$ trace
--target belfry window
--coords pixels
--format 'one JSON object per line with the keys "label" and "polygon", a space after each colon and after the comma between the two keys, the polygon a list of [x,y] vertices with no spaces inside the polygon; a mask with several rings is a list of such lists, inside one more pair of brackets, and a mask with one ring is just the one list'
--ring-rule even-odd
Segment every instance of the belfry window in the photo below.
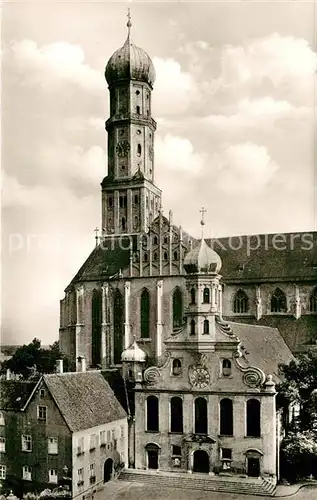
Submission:
{"label": "belfry window", "polygon": [[285,312],[283,313],[287,312],[287,304],[286,297],[284,293],[280,288],[276,288],[271,298],[271,312],[276,313]]}
{"label": "belfry window", "polygon": [[113,206],[113,200],[112,196],[109,196],[108,199],[108,204],[109,208],[112,208]]}
{"label": "belfry window", "polygon": [[141,327],[141,337],[144,338],[149,338],[150,332],[150,298],[149,293],[147,289],[144,289],[142,292],[140,301],[140,305]]}
{"label": "belfry window", "polygon": [[140,107],[138,104],[136,107],[136,114],[140,115]]}
{"label": "belfry window", "polygon": [[174,260],[177,260],[178,258],[178,252],[176,251],[174,251],[173,256]]}
{"label": "belfry window", "polygon": [[190,335],[195,335],[196,331],[196,325],[195,320],[192,319],[190,323]]}
{"label": "belfry window", "polygon": [[208,432],[208,425],[207,406],[207,402],[205,398],[200,397],[195,399],[195,434],[207,434]]}
{"label": "belfry window", "polygon": [[190,304],[193,305],[196,303],[196,292],[195,288],[191,288],[190,293],[190,297],[191,301]]}
{"label": "belfry window", "polygon": [[309,308],[310,312],[317,312],[317,286],[313,291],[310,297],[310,301]]}
{"label": "belfry window", "polygon": [[203,323],[203,334],[209,334],[209,322],[206,318]]}
{"label": "belfry window", "polygon": [[168,260],[168,256],[167,252],[164,252],[163,257],[164,260]]}
{"label": "belfry window", "polygon": [[138,144],[137,147],[137,155],[140,156],[141,156],[142,150],[141,144]]}
{"label": "belfry window", "polygon": [[261,433],[261,423],[260,418],[261,408],[260,401],[256,399],[249,399],[247,402],[246,409],[247,413],[246,417],[247,421],[247,436],[254,437],[260,437]]}
{"label": "belfry window", "polygon": [[232,400],[228,398],[227,398],[220,400],[220,435],[224,435],[231,436],[233,435],[233,407]]}
{"label": "belfry window", "polygon": [[136,195],[134,195],[134,204],[138,204],[139,202],[139,197],[136,193]]}
{"label": "belfry window", "polygon": [[239,314],[243,313],[247,313],[249,309],[249,300],[247,294],[242,290],[238,290],[234,297],[233,306],[234,313],[238,313]]}
{"label": "belfry window", "polygon": [[184,432],[183,431],[183,402],[181,398],[179,397],[172,397],[170,403],[170,409],[171,421],[170,428],[171,432],[180,433]]}
{"label": "belfry window", "polygon": [[207,288],[204,288],[203,293],[203,303],[210,303],[210,292],[209,288],[205,287]]}
{"label": "belfry window", "polygon": [[182,294],[181,290],[177,287],[174,292],[173,295],[172,301],[173,321],[173,328],[177,328],[181,326],[183,321],[183,301]]}
{"label": "belfry window", "polygon": [[157,397],[155,396],[149,396],[146,401],[147,417],[147,431],[150,431],[155,432],[159,431],[159,402]]}
{"label": "belfry window", "polygon": [[139,219],[138,216],[134,216],[134,228],[137,229],[139,223]]}
{"label": "belfry window", "polygon": [[125,217],[122,217],[121,222],[122,231],[125,231],[126,229],[126,221]]}

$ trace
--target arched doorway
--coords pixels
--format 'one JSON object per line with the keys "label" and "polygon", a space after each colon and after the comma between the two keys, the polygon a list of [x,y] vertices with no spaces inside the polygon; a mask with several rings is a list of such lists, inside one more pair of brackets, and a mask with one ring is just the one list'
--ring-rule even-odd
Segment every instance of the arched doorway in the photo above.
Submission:
{"label": "arched doorway", "polygon": [[147,457],[147,468],[157,470],[159,467],[159,454],[160,448],[157,444],[153,443],[151,443],[146,445]]}
{"label": "arched doorway", "polygon": [[113,473],[113,460],[110,458],[109,458],[105,461],[104,468],[104,483],[105,483],[111,480]]}
{"label": "arched doorway", "polygon": [[209,473],[209,456],[207,452],[203,450],[197,450],[194,452],[193,459],[193,472],[205,473]]}

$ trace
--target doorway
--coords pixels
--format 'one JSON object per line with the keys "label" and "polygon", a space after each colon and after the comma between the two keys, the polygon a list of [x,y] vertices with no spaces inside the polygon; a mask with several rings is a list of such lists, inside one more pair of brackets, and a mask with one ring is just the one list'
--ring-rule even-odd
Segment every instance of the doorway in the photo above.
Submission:
{"label": "doorway", "polygon": [[209,456],[207,452],[203,450],[195,450],[193,458],[194,458],[193,463],[193,472],[205,473],[209,473]]}
{"label": "doorway", "polygon": [[111,480],[113,473],[113,460],[109,458],[109,459],[106,460],[104,466],[104,483],[105,483]]}
{"label": "doorway", "polygon": [[260,462],[259,458],[252,457],[248,457],[247,460],[247,470],[248,476],[253,477],[259,477],[260,475]]}
{"label": "doorway", "polygon": [[158,469],[158,451],[156,450],[148,450],[148,468],[151,469]]}

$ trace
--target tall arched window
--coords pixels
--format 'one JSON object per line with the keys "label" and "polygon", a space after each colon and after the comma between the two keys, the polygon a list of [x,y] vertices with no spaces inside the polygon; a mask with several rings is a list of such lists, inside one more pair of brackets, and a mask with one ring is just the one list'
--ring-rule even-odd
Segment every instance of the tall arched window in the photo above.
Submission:
{"label": "tall arched window", "polygon": [[286,297],[284,293],[280,288],[276,288],[271,298],[271,312],[287,312],[287,306]]}
{"label": "tall arched window", "polygon": [[155,396],[149,396],[146,401],[147,417],[147,430],[155,432],[159,431],[159,401],[157,397]]}
{"label": "tall arched window", "polygon": [[233,407],[232,400],[228,398],[227,398],[220,400],[220,433],[221,435],[225,435],[232,436],[233,434]]}
{"label": "tall arched window", "polygon": [[137,155],[140,156],[141,156],[142,149],[141,144],[138,144],[137,147]]}
{"label": "tall arched window", "polygon": [[207,402],[205,398],[199,397],[195,399],[195,434],[207,434],[208,432],[208,421],[207,406]]}
{"label": "tall arched window", "polygon": [[195,335],[196,331],[196,325],[195,320],[192,319],[190,323],[190,335]]}
{"label": "tall arched window", "polygon": [[310,297],[310,306],[309,308],[310,312],[317,312],[317,286],[313,291]]}
{"label": "tall arched window", "polygon": [[140,114],[140,106],[137,105],[136,108],[136,112],[139,116]]}
{"label": "tall arched window", "polygon": [[242,290],[238,290],[235,295],[234,297],[233,306],[234,313],[247,313],[249,309],[249,300],[247,294]]}
{"label": "tall arched window", "polygon": [[203,303],[210,303],[210,292],[209,288],[205,287],[207,288],[204,288],[203,293]]}
{"label": "tall arched window", "polygon": [[190,296],[191,302],[192,305],[196,303],[196,292],[195,288],[191,288],[190,292]]}
{"label": "tall arched window", "polygon": [[150,298],[149,293],[147,289],[144,289],[141,294],[140,305],[141,330],[141,337],[144,338],[149,338],[150,334]]}
{"label": "tall arched window", "polygon": [[183,321],[183,306],[182,293],[180,289],[176,288],[173,294],[172,304],[173,316],[173,328],[177,328],[181,326]]}
{"label": "tall arched window", "polygon": [[261,433],[261,405],[259,400],[255,399],[248,399],[246,407],[247,413],[246,417],[247,429],[247,436],[254,437],[260,437]]}
{"label": "tall arched window", "polygon": [[92,338],[91,351],[92,365],[101,364],[101,327],[102,317],[101,319],[102,311],[102,301],[101,290],[94,289],[92,296]]}
{"label": "tall arched window", "polygon": [[126,221],[125,217],[122,217],[121,219],[121,223],[122,231],[125,231],[126,229]]}
{"label": "tall arched window", "polygon": [[209,321],[206,319],[205,318],[203,325],[203,334],[209,334]]}
{"label": "tall arched window", "polygon": [[123,297],[120,291],[117,288],[114,293],[113,310],[114,335],[113,349],[114,361],[115,364],[121,364],[121,356],[123,349],[124,324],[124,302]]}
{"label": "tall arched window", "polygon": [[172,397],[170,403],[170,409],[171,423],[170,428],[171,432],[183,433],[183,403],[181,398],[179,397]]}

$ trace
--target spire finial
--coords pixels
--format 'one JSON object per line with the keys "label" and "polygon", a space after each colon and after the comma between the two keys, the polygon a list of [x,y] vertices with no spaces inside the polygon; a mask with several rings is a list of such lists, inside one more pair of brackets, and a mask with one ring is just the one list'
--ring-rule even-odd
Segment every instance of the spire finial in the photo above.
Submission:
{"label": "spire finial", "polygon": [[128,33],[128,37],[130,34],[130,28],[132,27],[131,16],[130,12],[130,8],[128,8],[128,12],[127,15],[128,19],[127,23]]}
{"label": "spire finial", "polygon": [[207,210],[203,207],[202,207],[200,211],[201,215],[201,222],[200,220],[201,228],[201,239],[203,239],[204,235],[204,224],[205,226],[204,216]]}
{"label": "spire finial", "polygon": [[99,234],[99,229],[97,226],[94,230],[95,234],[96,247],[98,246]]}

